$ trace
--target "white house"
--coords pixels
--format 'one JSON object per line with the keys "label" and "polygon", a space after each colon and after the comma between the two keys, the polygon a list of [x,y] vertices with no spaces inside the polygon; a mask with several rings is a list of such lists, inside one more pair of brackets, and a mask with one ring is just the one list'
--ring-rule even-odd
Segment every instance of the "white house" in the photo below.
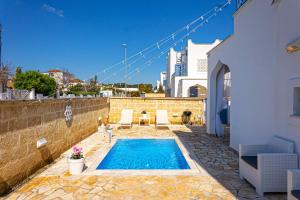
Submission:
{"label": "white house", "polygon": [[113,95],[113,91],[111,90],[104,90],[100,92],[100,96],[103,97],[112,97]]}
{"label": "white house", "polygon": [[231,86],[230,97],[231,101],[230,112],[230,143],[231,147],[237,150],[239,144],[251,144],[266,143],[274,134],[291,140],[296,143],[297,152],[300,153],[300,51],[295,51],[299,49],[300,41],[300,28],[299,24],[300,16],[300,0],[248,0],[245,4],[240,7],[234,15],[234,34],[213,49],[208,54],[208,95],[207,126],[208,132],[212,134],[221,133],[218,113],[224,104],[224,74],[230,71],[231,77]]}
{"label": "white house", "polygon": [[60,86],[63,86],[64,82],[64,72],[62,70],[56,69],[52,69],[54,70],[49,70],[47,74],[51,77],[55,79],[56,83]]}
{"label": "white house", "polygon": [[167,61],[166,87],[166,95],[173,97],[190,97],[190,88],[196,85],[200,85],[207,88],[207,52],[213,48],[221,42],[220,40],[216,40],[216,41],[210,44],[195,44],[190,40],[188,40],[187,47],[183,51],[177,52],[172,48],[170,50]]}

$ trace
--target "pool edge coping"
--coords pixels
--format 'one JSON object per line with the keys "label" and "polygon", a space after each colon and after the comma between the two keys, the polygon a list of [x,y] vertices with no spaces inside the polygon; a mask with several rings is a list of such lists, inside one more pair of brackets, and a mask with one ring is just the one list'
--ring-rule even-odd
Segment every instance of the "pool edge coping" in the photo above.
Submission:
{"label": "pool edge coping", "polygon": [[[184,145],[181,139],[177,136],[153,137],[155,136],[135,137],[122,136],[120,137],[112,138],[112,142],[105,148],[105,152],[103,152],[99,149],[89,158],[89,162],[87,162],[87,169],[80,175],[92,175],[115,176],[131,176],[144,175],[148,176],[161,175],[161,176],[168,175],[207,175],[207,172],[199,165],[199,161],[192,150],[188,145]],[[190,168],[191,169],[131,169],[125,170],[127,169],[118,170],[114,169],[114,170],[107,169],[103,170],[96,170],[97,167],[102,161],[110,151],[113,146],[114,146],[118,139],[174,139]]]}

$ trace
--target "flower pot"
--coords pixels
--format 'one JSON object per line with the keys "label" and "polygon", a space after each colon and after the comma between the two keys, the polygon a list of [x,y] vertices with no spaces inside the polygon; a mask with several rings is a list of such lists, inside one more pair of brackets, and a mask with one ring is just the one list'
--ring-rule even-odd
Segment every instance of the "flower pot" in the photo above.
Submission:
{"label": "flower pot", "polygon": [[80,175],[82,173],[84,166],[84,158],[78,159],[74,159],[68,158],[68,160],[69,170],[70,174],[75,175]]}
{"label": "flower pot", "polygon": [[147,118],[147,114],[142,114],[143,119],[146,119]]}

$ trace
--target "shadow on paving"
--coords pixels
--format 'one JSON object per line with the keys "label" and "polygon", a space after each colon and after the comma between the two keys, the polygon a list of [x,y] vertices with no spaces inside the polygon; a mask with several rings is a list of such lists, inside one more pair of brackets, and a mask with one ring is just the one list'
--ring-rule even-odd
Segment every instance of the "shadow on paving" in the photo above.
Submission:
{"label": "shadow on paving", "polygon": [[206,127],[192,126],[186,126],[191,131],[172,131],[176,134],[188,151],[192,151],[190,156],[193,157],[193,153],[197,157],[196,162],[204,169],[216,180],[240,200],[251,199],[282,200],[286,199],[286,193],[266,193],[264,197],[257,195],[254,188],[247,181],[239,179],[238,160],[238,152],[229,147],[230,136],[228,128],[223,138],[219,138],[213,135],[206,134]]}

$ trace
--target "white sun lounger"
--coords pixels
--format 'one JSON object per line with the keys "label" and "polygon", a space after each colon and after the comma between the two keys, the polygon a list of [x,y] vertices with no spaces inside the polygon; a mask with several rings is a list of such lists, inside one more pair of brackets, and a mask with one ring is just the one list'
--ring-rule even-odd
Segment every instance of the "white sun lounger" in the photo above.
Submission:
{"label": "white sun lounger", "polygon": [[156,113],[156,127],[162,126],[160,127],[165,127],[169,125],[170,125],[170,123],[168,119],[168,115],[167,110],[157,110]]}
{"label": "white sun lounger", "polygon": [[133,110],[129,109],[123,109],[121,113],[121,120],[119,122],[120,126],[125,127],[123,126],[127,126],[132,127],[133,119]]}

